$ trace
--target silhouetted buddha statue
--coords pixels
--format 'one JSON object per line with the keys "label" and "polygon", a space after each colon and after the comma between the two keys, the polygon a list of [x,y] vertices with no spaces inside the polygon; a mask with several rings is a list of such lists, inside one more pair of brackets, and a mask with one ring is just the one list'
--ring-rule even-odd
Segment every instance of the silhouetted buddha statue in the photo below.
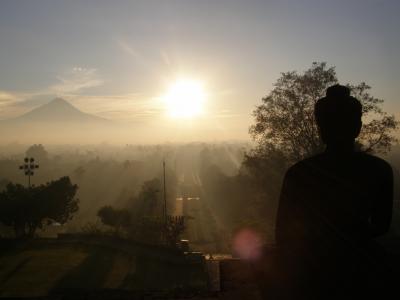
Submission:
{"label": "silhouetted buddha statue", "polygon": [[362,105],[358,100],[350,95],[350,91],[346,86],[336,85],[327,89],[326,97],[319,99],[315,106],[315,117],[322,140],[326,145],[326,151],[297,163],[288,170],[285,176],[281,193],[276,226],[276,241],[281,254],[280,267],[285,273],[282,280],[282,298],[305,299],[329,299],[330,296],[345,297],[371,296],[371,290],[381,292],[386,282],[384,278],[387,273],[380,260],[381,255],[374,243],[373,238],[382,235],[388,231],[391,221],[393,197],[393,176],[391,166],[382,159],[360,151],[355,151],[355,140],[359,134],[362,126]]}

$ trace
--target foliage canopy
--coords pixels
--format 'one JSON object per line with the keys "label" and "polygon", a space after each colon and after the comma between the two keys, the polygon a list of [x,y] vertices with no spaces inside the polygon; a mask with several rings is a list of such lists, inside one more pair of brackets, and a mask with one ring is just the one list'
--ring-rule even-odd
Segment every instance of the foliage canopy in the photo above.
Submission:
{"label": "foliage canopy", "polygon": [[0,192],[0,222],[7,226],[12,226],[17,237],[34,236],[35,232],[37,228],[43,228],[46,224],[50,224],[55,222],[63,224],[72,219],[74,213],[78,211],[79,200],[75,198],[78,186],[71,183],[69,177],[63,177],[59,179],[42,185],[31,187],[25,187],[19,184],[9,183],[4,191]]}
{"label": "foliage canopy", "polygon": [[[295,71],[282,73],[280,78],[276,82],[272,91],[262,99],[262,103],[252,112],[256,122],[250,128],[250,133],[258,145],[250,156],[261,157],[278,151],[291,163],[313,155],[321,151],[323,147],[314,118],[314,106],[317,100],[324,96],[328,87],[338,83],[335,67],[328,67],[325,62],[314,62],[310,68],[301,74]],[[358,99],[363,104],[363,126],[357,143],[362,151],[381,153],[385,153],[390,150],[391,145],[397,140],[392,133],[399,126],[394,116],[383,111],[381,106],[384,100],[371,96],[370,91],[371,87],[362,82],[356,85],[346,84],[351,90],[352,95]]]}

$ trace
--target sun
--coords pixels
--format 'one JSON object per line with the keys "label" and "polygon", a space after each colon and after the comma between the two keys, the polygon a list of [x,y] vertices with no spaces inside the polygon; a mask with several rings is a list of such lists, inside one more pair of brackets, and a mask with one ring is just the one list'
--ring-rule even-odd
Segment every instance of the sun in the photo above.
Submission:
{"label": "sun", "polygon": [[192,118],[200,115],[203,111],[204,104],[206,96],[204,89],[203,84],[199,81],[188,79],[179,79],[174,82],[169,88],[167,92],[163,98],[168,116],[175,118]]}

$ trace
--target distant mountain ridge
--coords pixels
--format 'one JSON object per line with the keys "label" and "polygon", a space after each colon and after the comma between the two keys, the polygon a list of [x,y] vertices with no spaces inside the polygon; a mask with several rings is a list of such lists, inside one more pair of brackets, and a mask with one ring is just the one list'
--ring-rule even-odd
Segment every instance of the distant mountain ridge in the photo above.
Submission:
{"label": "distant mountain ridge", "polygon": [[37,123],[42,122],[64,122],[87,123],[103,123],[110,122],[109,120],[90,114],[81,111],[65,100],[61,98],[56,98],[48,103],[40,106],[22,115],[12,119],[4,120],[12,123],[27,122],[33,122]]}
{"label": "distant mountain ridge", "polygon": [[106,119],[90,114],[81,111],[65,100],[61,98],[56,98],[51,101],[15,118],[0,121],[0,142],[5,143],[19,141],[34,143],[88,143],[92,142],[105,141],[119,133],[119,129],[116,123]]}

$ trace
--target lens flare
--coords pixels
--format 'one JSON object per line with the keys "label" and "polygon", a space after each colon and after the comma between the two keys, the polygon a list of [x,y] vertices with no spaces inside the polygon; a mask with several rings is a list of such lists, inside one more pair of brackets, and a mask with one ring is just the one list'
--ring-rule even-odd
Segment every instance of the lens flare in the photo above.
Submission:
{"label": "lens flare", "polygon": [[261,258],[262,254],[262,246],[263,248],[262,237],[258,233],[253,230],[245,228],[247,229],[242,229],[236,233],[233,239],[233,251],[240,259],[251,261],[255,261]]}

